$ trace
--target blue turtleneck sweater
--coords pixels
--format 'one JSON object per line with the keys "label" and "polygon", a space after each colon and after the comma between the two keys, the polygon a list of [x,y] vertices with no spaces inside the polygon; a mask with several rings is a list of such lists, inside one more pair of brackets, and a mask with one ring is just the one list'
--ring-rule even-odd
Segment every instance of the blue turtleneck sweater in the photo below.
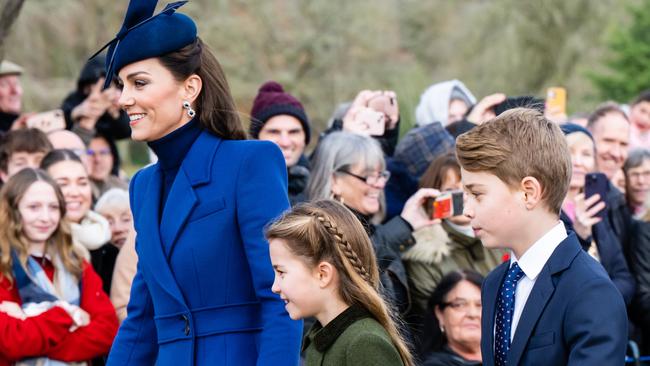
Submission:
{"label": "blue turtleneck sweater", "polygon": [[185,157],[193,144],[200,134],[202,130],[196,117],[186,124],[163,137],[154,141],[148,142],[148,146],[152,149],[159,159],[158,163],[161,169],[163,178],[162,191],[160,206],[160,214],[162,218],[162,212],[172,185],[180,167]]}

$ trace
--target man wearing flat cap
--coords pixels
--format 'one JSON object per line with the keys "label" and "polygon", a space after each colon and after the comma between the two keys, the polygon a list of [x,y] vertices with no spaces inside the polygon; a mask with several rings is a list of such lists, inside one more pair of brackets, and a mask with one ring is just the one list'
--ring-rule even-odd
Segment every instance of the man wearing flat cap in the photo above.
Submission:
{"label": "man wearing flat cap", "polygon": [[10,61],[5,60],[0,63],[0,131],[5,132],[9,130],[20,115],[22,107],[22,96],[23,92],[20,77],[23,71],[21,67]]}

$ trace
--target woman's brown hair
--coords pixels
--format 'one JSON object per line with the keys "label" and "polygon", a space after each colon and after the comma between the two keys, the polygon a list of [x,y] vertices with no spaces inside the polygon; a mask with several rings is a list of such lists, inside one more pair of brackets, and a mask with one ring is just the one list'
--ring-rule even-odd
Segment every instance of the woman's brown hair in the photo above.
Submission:
{"label": "woman's brown hair", "polygon": [[10,178],[0,192],[0,275],[12,281],[13,276],[11,250],[15,251],[22,265],[26,266],[28,255],[29,244],[23,232],[22,219],[18,207],[19,203],[33,183],[40,181],[44,182],[53,187],[58,201],[61,220],[57,228],[47,241],[46,246],[48,252],[59,256],[66,270],[81,279],[83,254],[73,246],[69,225],[64,219],[65,215],[65,203],[63,195],[58,186],[47,173],[39,169],[25,168]]}
{"label": "woman's brown hair", "polygon": [[198,36],[193,43],[178,50],[162,56],[159,59],[163,66],[169,70],[177,81],[183,81],[193,74],[198,75],[202,81],[202,88],[196,102],[196,108],[201,125],[212,133],[224,139],[235,140],[242,140],[247,138],[241,122],[224,73],[218,61],[208,47]]}
{"label": "woman's brown hair", "polygon": [[446,154],[439,157],[432,161],[425,172],[424,172],[419,181],[419,188],[428,188],[441,189],[442,186],[447,175],[450,170],[454,172],[460,178],[460,166],[454,154]]}
{"label": "woman's brown hair", "polygon": [[281,239],[285,241],[290,251],[295,255],[304,259],[307,265],[312,267],[323,261],[331,263],[337,270],[340,279],[339,294],[344,302],[349,305],[358,305],[368,310],[387,332],[400,355],[405,366],[413,366],[412,357],[397,325],[394,315],[379,293],[379,274],[374,251],[371,242],[362,225],[350,210],[334,200],[320,200],[298,205],[271,224],[266,231],[266,239]]}

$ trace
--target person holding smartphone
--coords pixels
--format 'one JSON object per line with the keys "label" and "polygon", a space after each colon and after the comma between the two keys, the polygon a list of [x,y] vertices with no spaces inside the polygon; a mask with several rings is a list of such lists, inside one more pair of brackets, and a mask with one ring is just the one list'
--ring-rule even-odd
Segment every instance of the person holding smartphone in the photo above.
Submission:
{"label": "person holding smartphone", "polygon": [[[596,171],[596,152],[593,137],[587,129],[575,124],[568,123],[560,127],[565,134],[571,155],[572,169],[572,174],[567,195],[562,206],[561,218],[567,228],[574,231],[584,249],[603,265],[613,283],[621,293],[627,305],[629,305],[635,292],[635,282],[630,272],[617,237],[602,212],[606,209],[605,192],[591,194],[589,185],[608,187],[605,175],[605,184],[592,183],[598,176],[589,174]],[[592,189],[596,191],[603,189]]]}
{"label": "person holding smartphone", "polygon": [[[392,156],[395,151],[399,135],[399,126],[400,118],[399,107],[396,92],[388,90],[361,90],[351,103],[344,103],[339,106],[330,120],[330,127],[320,135],[321,140],[330,133],[337,131],[343,131],[366,136],[370,136],[379,142],[385,156]],[[312,156],[312,161],[318,150],[318,145]]]}

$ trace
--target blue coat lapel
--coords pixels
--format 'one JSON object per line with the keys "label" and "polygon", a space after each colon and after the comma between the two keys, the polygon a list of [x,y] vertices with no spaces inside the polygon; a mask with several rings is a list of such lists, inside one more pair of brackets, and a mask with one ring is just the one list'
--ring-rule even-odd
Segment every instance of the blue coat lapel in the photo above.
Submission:
{"label": "blue coat lapel", "polygon": [[171,257],[172,251],[177,238],[180,231],[198,200],[193,188],[184,170],[179,169],[168,196],[160,223],[160,233],[164,250],[168,259]]}
{"label": "blue coat lapel", "polygon": [[160,224],[160,233],[163,246],[168,259],[170,258],[179,235],[192,211],[200,201],[194,190],[197,186],[210,182],[214,156],[221,140],[215,136],[203,131],[189,150],[179,170],[170,190],[163,212]]}
{"label": "blue coat lapel", "polygon": [[483,297],[482,302],[484,304],[482,316],[483,321],[482,342],[482,350],[484,365],[492,365],[494,361],[494,326],[496,306],[496,301],[498,294],[499,288],[508,269],[510,262],[506,262],[497,267],[484,283]]}
{"label": "blue coat lapel", "polygon": [[540,317],[552,295],[555,289],[555,284],[552,277],[568,268],[576,255],[580,252],[581,248],[574,234],[570,234],[555,250],[538,276],[524,308],[515,332],[513,340],[508,356],[508,365],[517,365],[522,356],[529,339]]}
{"label": "blue coat lapel", "polygon": [[162,250],[162,244],[160,236],[158,219],[160,206],[162,175],[159,166],[155,165],[153,168],[146,190],[142,191],[144,193],[144,201],[137,217],[139,230],[137,234],[138,248],[139,246],[138,254],[142,257],[149,258],[142,264],[150,266],[149,271],[155,275],[151,277],[166,292],[183,308],[186,308],[182,294],[172,273],[167,260]]}

